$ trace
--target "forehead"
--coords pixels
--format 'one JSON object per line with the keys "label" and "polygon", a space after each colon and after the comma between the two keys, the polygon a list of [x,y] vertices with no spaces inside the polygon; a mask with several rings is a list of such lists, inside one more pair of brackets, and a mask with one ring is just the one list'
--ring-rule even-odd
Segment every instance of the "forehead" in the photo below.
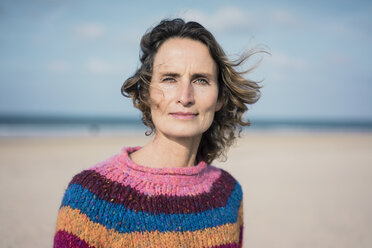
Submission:
{"label": "forehead", "polygon": [[210,54],[208,47],[204,44],[202,42],[193,40],[186,38],[171,38],[163,43],[158,50],[155,56],[153,66],[155,71],[160,71],[172,69],[175,70],[189,69],[194,71],[211,73],[216,74],[216,64]]}

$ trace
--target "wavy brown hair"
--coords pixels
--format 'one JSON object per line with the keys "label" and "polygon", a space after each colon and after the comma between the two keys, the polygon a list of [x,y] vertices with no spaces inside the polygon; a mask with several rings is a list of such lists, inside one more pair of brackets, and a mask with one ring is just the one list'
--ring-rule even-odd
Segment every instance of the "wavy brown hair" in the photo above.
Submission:
{"label": "wavy brown hair", "polygon": [[171,20],[163,20],[156,26],[145,33],[141,40],[141,48],[140,57],[141,65],[134,75],[128,78],[122,85],[121,92],[124,96],[132,98],[134,106],[142,112],[142,122],[151,129],[146,135],[153,133],[156,129],[151,117],[149,89],[152,75],[154,58],[160,46],[167,40],[171,38],[186,38],[202,42],[208,47],[210,54],[217,66],[219,94],[218,98],[223,102],[222,108],[215,113],[213,122],[207,131],[203,133],[201,141],[198,150],[198,156],[210,163],[217,158],[226,158],[226,151],[240,135],[243,126],[249,126],[251,122],[243,119],[243,115],[248,109],[246,105],[255,103],[260,98],[260,87],[259,82],[246,79],[242,76],[254,69],[254,66],[248,70],[239,72],[236,68],[240,66],[252,55],[260,51],[251,50],[241,55],[239,59],[232,61],[228,59],[225,53],[212,34],[197,22],[187,22],[178,18]]}

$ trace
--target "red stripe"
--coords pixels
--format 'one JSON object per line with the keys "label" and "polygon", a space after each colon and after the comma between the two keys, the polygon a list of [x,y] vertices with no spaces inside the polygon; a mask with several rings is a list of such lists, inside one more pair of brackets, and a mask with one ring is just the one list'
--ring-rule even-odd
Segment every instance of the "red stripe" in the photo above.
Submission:
{"label": "red stripe", "polygon": [[242,224],[240,228],[239,243],[239,247],[242,247],[243,241],[243,235],[244,227]]}
{"label": "red stripe", "polygon": [[217,208],[225,206],[231,194],[235,187],[236,182],[234,178],[225,171],[222,170],[221,176],[213,183],[210,192],[206,192],[193,196],[167,196],[163,195],[153,196],[149,196],[138,191],[129,186],[125,186],[115,181],[108,179],[102,175],[92,170],[85,170],[74,177],[69,185],[76,183],[87,189],[99,197],[100,199],[118,204],[122,204],[128,208],[137,211],[144,211],[155,214],[159,213],[170,214],[181,214],[196,213],[211,209]]}
{"label": "red stripe", "polygon": [[54,248],[94,248],[94,246],[90,246],[83,240],[82,240],[73,234],[70,233],[63,230],[59,230],[55,235],[54,240]]}

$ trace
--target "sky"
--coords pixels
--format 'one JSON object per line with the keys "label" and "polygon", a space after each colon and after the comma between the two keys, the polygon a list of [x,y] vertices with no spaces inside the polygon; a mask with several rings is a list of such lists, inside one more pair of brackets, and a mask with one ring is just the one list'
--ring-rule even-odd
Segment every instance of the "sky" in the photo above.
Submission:
{"label": "sky", "polygon": [[240,53],[253,48],[262,48],[271,54],[256,54],[243,68],[248,68],[261,60],[259,67],[246,77],[255,80],[262,80],[262,97],[256,104],[249,106],[248,117],[274,119],[372,120],[372,1],[233,1],[196,1],[192,0],[182,1],[98,1],[40,0],[28,1],[0,0],[0,115],[55,116],[67,116],[131,117],[139,116],[139,111],[134,108],[130,100],[120,94],[121,84],[139,68],[139,42],[144,33],[163,19],[179,17],[199,22],[214,34],[217,40],[231,58],[236,58]]}

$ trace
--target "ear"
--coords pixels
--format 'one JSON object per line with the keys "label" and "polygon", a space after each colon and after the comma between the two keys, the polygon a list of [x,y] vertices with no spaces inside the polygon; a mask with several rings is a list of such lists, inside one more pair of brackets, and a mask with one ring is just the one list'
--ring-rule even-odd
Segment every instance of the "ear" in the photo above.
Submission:
{"label": "ear", "polygon": [[219,111],[222,107],[223,105],[223,99],[221,98],[220,97],[217,101],[216,108],[215,107],[215,112]]}

